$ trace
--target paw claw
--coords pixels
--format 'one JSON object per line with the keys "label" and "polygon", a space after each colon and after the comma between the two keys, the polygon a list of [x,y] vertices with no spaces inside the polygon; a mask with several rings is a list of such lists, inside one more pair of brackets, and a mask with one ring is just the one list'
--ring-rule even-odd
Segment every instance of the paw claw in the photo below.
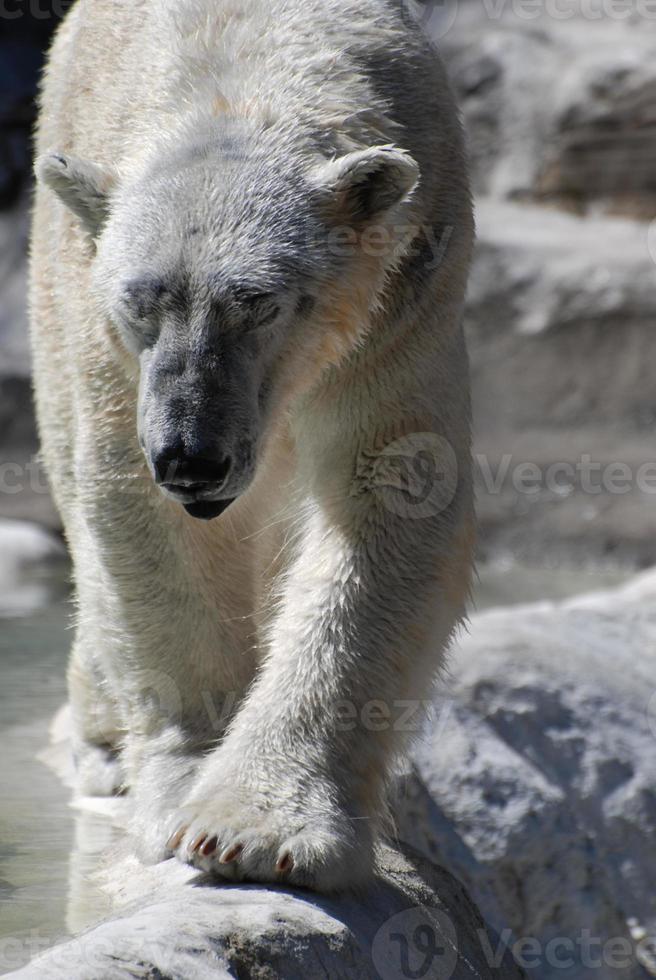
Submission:
{"label": "paw claw", "polygon": [[276,866],[276,871],[280,873],[288,873],[292,871],[294,866],[294,861],[292,856],[289,852],[285,852],[278,860]]}
{"label": "paw claw", "polygon": [[186,832],[187,828],[186,826],[181,826],[172,834],[168,841],[166,846],[168,850],[174,851],[178,848]]}
{"label": "paw claw", "polygon": [[215,877],[229,881],[250,881],[275,883],[281,886],[294,884],[327,892],[339,891],[368,879],[374,859],[372,821],[363,818],[357,820],[337,806],[329,808],[321,800],[319,812],[314,811],[314,800],[320,798],[317,790],[305,805],[295,784],[283,785],[279,794],[268,795],[258,790],[254,791],[235,776],[223,771],[216,776],[216,785],[208,780],[198,786],[172,819],[170,826],[180,828],[169,845],[176,845],[183,839],[175,854],[177,859]]}
{"label": "paw claw", "polygon": [[229,864],[236,860],[241,854],[243,850],[243,844],[236,844],[224,850],[219,859],[219,863],[224,864]]}
{"label": "paw claw", "polygon": [[200,848],[200,853],[204,856],[211,856],[216,850],[218,844],[218,840],[216,836],[212,836],[209,840],[205,840],[205,841]]}
{"label": "paw claw", "polygon": [[200,832],[192,841],[189,846],[189,853],[195,853],[207,839],[207,832]]}

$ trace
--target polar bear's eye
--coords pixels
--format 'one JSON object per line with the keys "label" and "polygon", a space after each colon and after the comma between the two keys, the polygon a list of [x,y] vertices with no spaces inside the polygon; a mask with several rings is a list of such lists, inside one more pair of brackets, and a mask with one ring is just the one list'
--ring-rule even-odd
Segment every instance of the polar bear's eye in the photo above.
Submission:
{"label": "polar bear's eye", "polygon": [[239,303],[246,312],[250,325],[254,327],[261,327],[271,324],[278,316],[280,312],[280,307],[277,303],[275,293],[261,292],[263,293],[245,293],[239,296]]}
{"label": "polar bear's eye", "polygon": [[127,283],[121,292],[121,304],[128,315],[137,320],[146,319],[153,314],[162,303],[167,293],[166,288],[162,282],[152,279],[139,279]]}

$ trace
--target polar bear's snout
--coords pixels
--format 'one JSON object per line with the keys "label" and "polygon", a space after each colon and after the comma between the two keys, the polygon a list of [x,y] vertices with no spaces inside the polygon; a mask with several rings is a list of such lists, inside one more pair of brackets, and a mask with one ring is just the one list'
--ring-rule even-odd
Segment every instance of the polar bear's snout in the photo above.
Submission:
{"label": "polar bear's snout", "polygon": [[202,519],[211,519],[219,515],[234,501],[235,497],[218,498],[229,477],[232,466],[232,457],[227,454],[218,454],[214,457],[186,454],[181,442],[164,447],[155,455],[152,464],[155,482],[166,495],[182,504],[190,515]]}
{"label": "polar bear's snout", "polygon": [[[208,520],[219,516],[250,484],[254,474],[261,424],[257,386],[248,384],[239,367],[240,359],[237,351],[218,360],[203,350],[197,350],[191,345],[177,350],[175,356],[159,343],[140,357],[141,379],[139,394],[137,426],[139,441],[154,483],[167,498],[181,504],[192,517]],[[232,362],[233,370],[227,370],[223,360]]]}
{"label": "polar bear's snout", "polygon": [[188,420],[180,430],[165,426],[164,431],[151,430],[141,441],[142,448],[155,484],[167,498],[182,505],[190,516],[206,520],[218,517],[246,488],[250,482],[253,466],[253,452],[249,439],[221,438],[221,434],[213,430],[203,433],[202,429],[191,428]]}
{"label": "polar bear's snout", "polygon": [[232,463],[231,456],[222,453],[215,459],[200,455],[188,455],[179,443],[171,447],[166,447],[158,453],[153,462],[156,483],[166,488],[170,488],[173,492],[188,493],[217,490],[222,487],[229,473]]}

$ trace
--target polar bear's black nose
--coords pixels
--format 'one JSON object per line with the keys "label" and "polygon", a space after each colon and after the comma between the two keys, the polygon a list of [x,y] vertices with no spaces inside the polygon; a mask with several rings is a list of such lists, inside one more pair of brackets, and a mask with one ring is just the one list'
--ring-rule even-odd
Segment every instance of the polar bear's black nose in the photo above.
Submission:
{"label": "polar bear's black nose", "polygon": [[207,490],[211,488],[219,489],[225,482],[231,467],[231,458],[226,455],[214,458],[203,456],[196,456],[165,449],[156,455],[153,460],[153,467],[157,484],[173,490],[178,489],[192,494],[196,491]]}

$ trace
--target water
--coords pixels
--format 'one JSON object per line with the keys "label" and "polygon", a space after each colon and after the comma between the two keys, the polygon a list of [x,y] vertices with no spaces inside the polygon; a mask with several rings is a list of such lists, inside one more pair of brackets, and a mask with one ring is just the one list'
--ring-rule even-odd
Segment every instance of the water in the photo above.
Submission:
{"label": "water", "polygon": [[69,856],[73,842],[72,812],[68,804],[69,791],[37,757],[47,744],[49,723],[66,698],[65,667],[70,638],[67,607],[61,601],[27,618],[0,620],[0,733],[2,752],[0,759],[0,965],[0,973],[19,967],[33,954],[66,934],[65,913]]}
{"label": "water", "polygon": [[[102,907],[97,904],[78,912],[74,922],[67,914],[68,894],[80,888],[80,851],[91,858],[104,845],[107,829],[101,817],[77,815],[77,843],[75,811],[69,806],[70,792],[39,757],[48,743],[51,720],[66,699],[65,670],[71,635],[69,624],[71,606],[63,594],[63,568],[55,562],[48,571],[36,566],[31,574],[22,569],[25,602],[13,587],[10,604],[0,608],[0,652],[0,727],[2,752],[0,766],[0,975],[20,967],[36,953],[102,915]],[[502,563],[480,568],[475,597],[476,609],[549,598],[557,599],[619,583],[627,574],[616,570],[600,571],[529,569]],[[75,843],[76,861],[71,863]]]}

